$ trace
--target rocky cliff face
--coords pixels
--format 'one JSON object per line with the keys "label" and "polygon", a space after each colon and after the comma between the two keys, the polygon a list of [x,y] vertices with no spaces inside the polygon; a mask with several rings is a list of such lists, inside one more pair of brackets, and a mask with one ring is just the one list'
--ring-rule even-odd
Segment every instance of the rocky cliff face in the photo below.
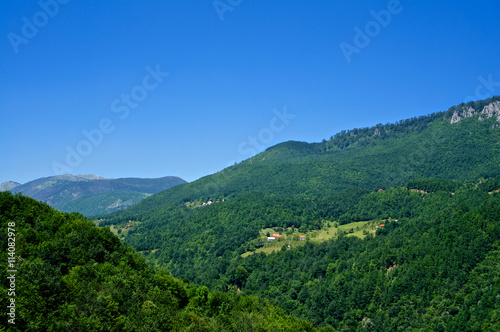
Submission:
{"label": "rocky cliff face", "polygon": [[500,122],[500,103],[498,100],[487,105],[481,110],[476,110],[471,107],[465,107],[460,110],[456,110],[453,115],[451,120],[451,124],[457,123],[463,119],[474,116],[480,114],[479,121],[480,121],[486,118],[496,117],[498,122]]}
{"label": "rocky cliff face", "polygon": [[496,116],[497,117],[497,121],[500,122],[500,102],[497,101],[486,106],[485,107],[481,113],[485,114],[487,117],[488,118]]}

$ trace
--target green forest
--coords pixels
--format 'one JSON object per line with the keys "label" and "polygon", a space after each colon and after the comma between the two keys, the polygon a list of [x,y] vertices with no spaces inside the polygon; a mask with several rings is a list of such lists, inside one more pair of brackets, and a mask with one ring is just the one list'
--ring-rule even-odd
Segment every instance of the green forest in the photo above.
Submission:
{"label": "green forest", "polygon": [[428,194],[411,191],[406,188],[397,187],[386,191],[367,194],[347,215],[362,220],[380,218],[393,220],[363,240],[353,237],[340,236],[339,239],[317,244],[312,241],[297,249],[280,251],[269,255],[259,254],[233,260],[221,278],[234,283],[238,269],[246,271],[241,281],[243,294],[257,295],[272,300],[291,314],[305,318],[320,326],[331,325],[340,330],[382,330],[386,331],[426,329],[432,331],[500,331],[500,194],[489,194],[486,190],[462,188],[453,194],[444,191]]}
{"label": "green forest", "polygon": [[[344,191],[335,196],[315,200],[283,198],[254,193],[243,195],[232,200],[193,210],[186,207],[184,213],[172,206],[169,211],[162,210],[162,216],[152,217],[127,234],[126,241],[139,250],[155,266],[168,269],[176,276],[216,290],[240,289],[243,294],[264,298],[279,306],[289,314],[306,319],[320,327],[332,326],[340,330],[376,330],[391,331],[431,327],[431,331],[496,331],[500,327],[498,299],[500,290],[498,251],[500,243],[500,177],[484,179],[478,184],[436,179],[411,180],[405,185],[378,191]],[[242,253],[255,250],[263,244],[259,238],[259,229],[270,228],[282,233],[290,229],[306,234],[333,222],[344,223],[365,220],[383,220],[386,226],[363,238],[343,236],[320,243],[311,238],[302,246],[288,250],[285,242],[280,251],[267,255],[263,253],[241,257]],[[477,288],[478,277],[485,286]]]}
{"label": "green forest", "polygon": [[[9,331],[221,331],[316,331],[312,324],[303,319],[288,315],[280,308],[261,298],[241,295],[235,291],[225,292],[209,291],[205,286],[199,286],[174,278],[168,272],[151,268],[135,250],[122,242],[106,228],[100,228],[80,214],[61,213],[44,204],[27,197],[0,192],[1,248],[0,260],[8,262],[8,245],[7,236],[9,228],[15,229],[16,247],[16,263],[15,294],[10,294],[7,270],[1,270],[0,301],[4,304],[15,298],[15,317],[2,314],[0,320],[0,330]],[[7,319],[14,319],[14,324],[8,323]]]}

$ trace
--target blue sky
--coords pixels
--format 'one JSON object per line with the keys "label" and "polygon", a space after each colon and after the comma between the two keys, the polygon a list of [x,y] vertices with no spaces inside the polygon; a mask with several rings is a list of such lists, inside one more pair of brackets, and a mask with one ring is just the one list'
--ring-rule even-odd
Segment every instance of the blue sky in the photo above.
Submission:
{"label": "blue sky", "polygon": [[11,180],[23,183],[41,177],[67,172],[74,174],[96,174],[107,177],[157,177],[173,175],[192,181],[250,157],[265,148],[287,140],[318,142],[342,130],[390,122],[443,110],[467,100],[486,98],[500,93],[499,0],[459,1],[369,1],[223,0],[103,1],[53,0],[27,1],[3,1],[0,5],[0,97],[1,145],[0,182]]}

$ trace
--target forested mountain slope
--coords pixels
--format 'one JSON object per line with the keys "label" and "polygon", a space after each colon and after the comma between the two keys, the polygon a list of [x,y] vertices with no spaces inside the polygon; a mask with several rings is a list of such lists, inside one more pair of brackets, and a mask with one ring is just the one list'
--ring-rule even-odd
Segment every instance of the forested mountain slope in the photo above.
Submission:
{"label": "forested mountain slope", "polygon": [[[106,217],[102,225],[125,225],[132,221],[137,222],[121,235],[139,250],[154,252],[153,260],[159,264],[167,264],[182,275],[193,272],[186,266],[194,256],[202,253],[193,249],[193,243],[209,253],[215,251],[217,257],[247,250],[252,247],[251,240],[256,238],[259,230],[266,227],[295,227],[305,232],[322,226],[322,220],[338,220],[346,224],[350,219],[341,215],[367,191],[402,185],[411,180],[423,178],[437,178],[464,181],[477,181],[482,178],[492,178],[500,173],[500,130],[496,113],[482,114],[482,109],[499,102],[500,97],[488,100],[454,107],[447,111],[390,125],[355,130],[337,135],[329,141],[318,143],[287,142],[277,145],[258,155],[221,172],[181,186],[177,186],[146,199],[126,210]],[[478,108],[478,115],[471,111],[457,122],[457,115],[473,106]],[[210,206],[200,206],[210,201],[215,203]]]}
{"label": "forested mountain slope", "polygon": [[[233,281],[236,270],[247,271],[240,281],[243,293],[257,295],[270,299],[298,317],[304,317],[319,325],[330,324],[342,330],[348,327],[352,330],[363,328],[384,331],[419,329],[434,331],[500,331],[500,194],[496,192],[489,193],[486,186],[477,188],[460,188],[453,193],[444,191],[426,193],[399,187],[366,195],[345,215],[346,219],[369,220],[379,218],[385,221],[385,226],[363,240],[353,237],[342,236],[338,239],[317,244],[313,241],[291,250],[284,250],[267,256],[262,253],[243,258],[235,257],[220,280]],[[500,188],[500,178],[496,178],[494,185],[489,189]]]}
{"label": "forested mountain slope", "polygon": [[[9,192],[0,192],[0,258],[2,262],[10,262],[9,273],[5,267],[0,272],[0,300],[4,307],[4,313],[0,317],[0,331],[15,331],[194,331],[315,331],[312,325],[304,320],[285,315],[282,310],[259,298],[239,295],[235,292],[211,292],[205,287],[198,287],[173,278],[168,272],[154,270],[131,248],[120,241],[107,228],[99,228],[79,214],[67,214],[56,211],[47,205],[24,196],[14,196]],[[14,250],[8,250],[8,243],[15,243]],[[6,309],[8,303],[12,308]]]}
{"label": "forested mountain slope", "polygon": [[233,197],[246,192],[257,191],[262,193],[286,196],[319,197],[352,187],[369,189],[390,187],[403,184],[412,179],[432,177],[467,181],[500,174],[500,96],[490,99],[452,107],[447,111],[401,121],[397,123],[344,131],[321,143],[287,142],[271,147],[264,152],[220,172],[158,194],[143,201],[121,215],[140,215],[170,203],[187,202],[201,199],[205,201]]}
{"label": "forested mountain slope", "polygon": [[[243,195],[224,204],[220,202],[186,215],[176,214],[179,210],[173,208],[164,220],[159,216],[141,224],[127,235],[126,240],[144,253],[151,263],[166,267],[176,275],[219,290],[239,288],[246,294],[267,298],[297,317],[306,318],[319,326],[332,325],[338,329],[393,331],[400,329],[420,329],[436,331],[497,331],[500,326],[499,315],[500,280],[498,276],[500,261],[500,177],[486,179],[477,184],[463,184],[456,181],[429,179],[412,181],[405,186],[367,192],[341,192],[345,200],[339,201],[333,195],[324,200],[291,199],[254,193]],[[242,258],[240,254],[259,248],[259,230],[269,226],[284,235],[288,226],[300,233],[326,226],[325,218],[334,221],[378,220],[386,225],[363,239],[344,236],[319,243],[312,238],[304,244],[287,249],[285,240],[280,251],[269,255],[259,253]]]}

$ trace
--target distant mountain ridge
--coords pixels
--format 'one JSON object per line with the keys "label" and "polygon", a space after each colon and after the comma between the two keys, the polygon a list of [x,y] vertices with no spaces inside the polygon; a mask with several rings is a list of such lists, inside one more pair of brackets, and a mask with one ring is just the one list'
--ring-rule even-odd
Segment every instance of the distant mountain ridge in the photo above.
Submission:
{"label": "distant mountain ridge", "polygon": [[[187,182],[179,177],[169,176],[154,179],[140,178],[129,178],[109,179],[96,175],[71,175],[67,174],[41,178],[22,184],[8,181],[0,185],[2,191],[20,192],[25,195],[44,202],[64,212],[78,212],[88,215],[104,214],[121,210],[137,203],[144,198],[170,188]],[[99,195],[98,201],[89,198]]]}
{"label": "distant mountain ridge", "polygon": [[11,181],[7,181],[1,184],[0,185],[0,191],[8,191],[22,184],[15,182]]}

